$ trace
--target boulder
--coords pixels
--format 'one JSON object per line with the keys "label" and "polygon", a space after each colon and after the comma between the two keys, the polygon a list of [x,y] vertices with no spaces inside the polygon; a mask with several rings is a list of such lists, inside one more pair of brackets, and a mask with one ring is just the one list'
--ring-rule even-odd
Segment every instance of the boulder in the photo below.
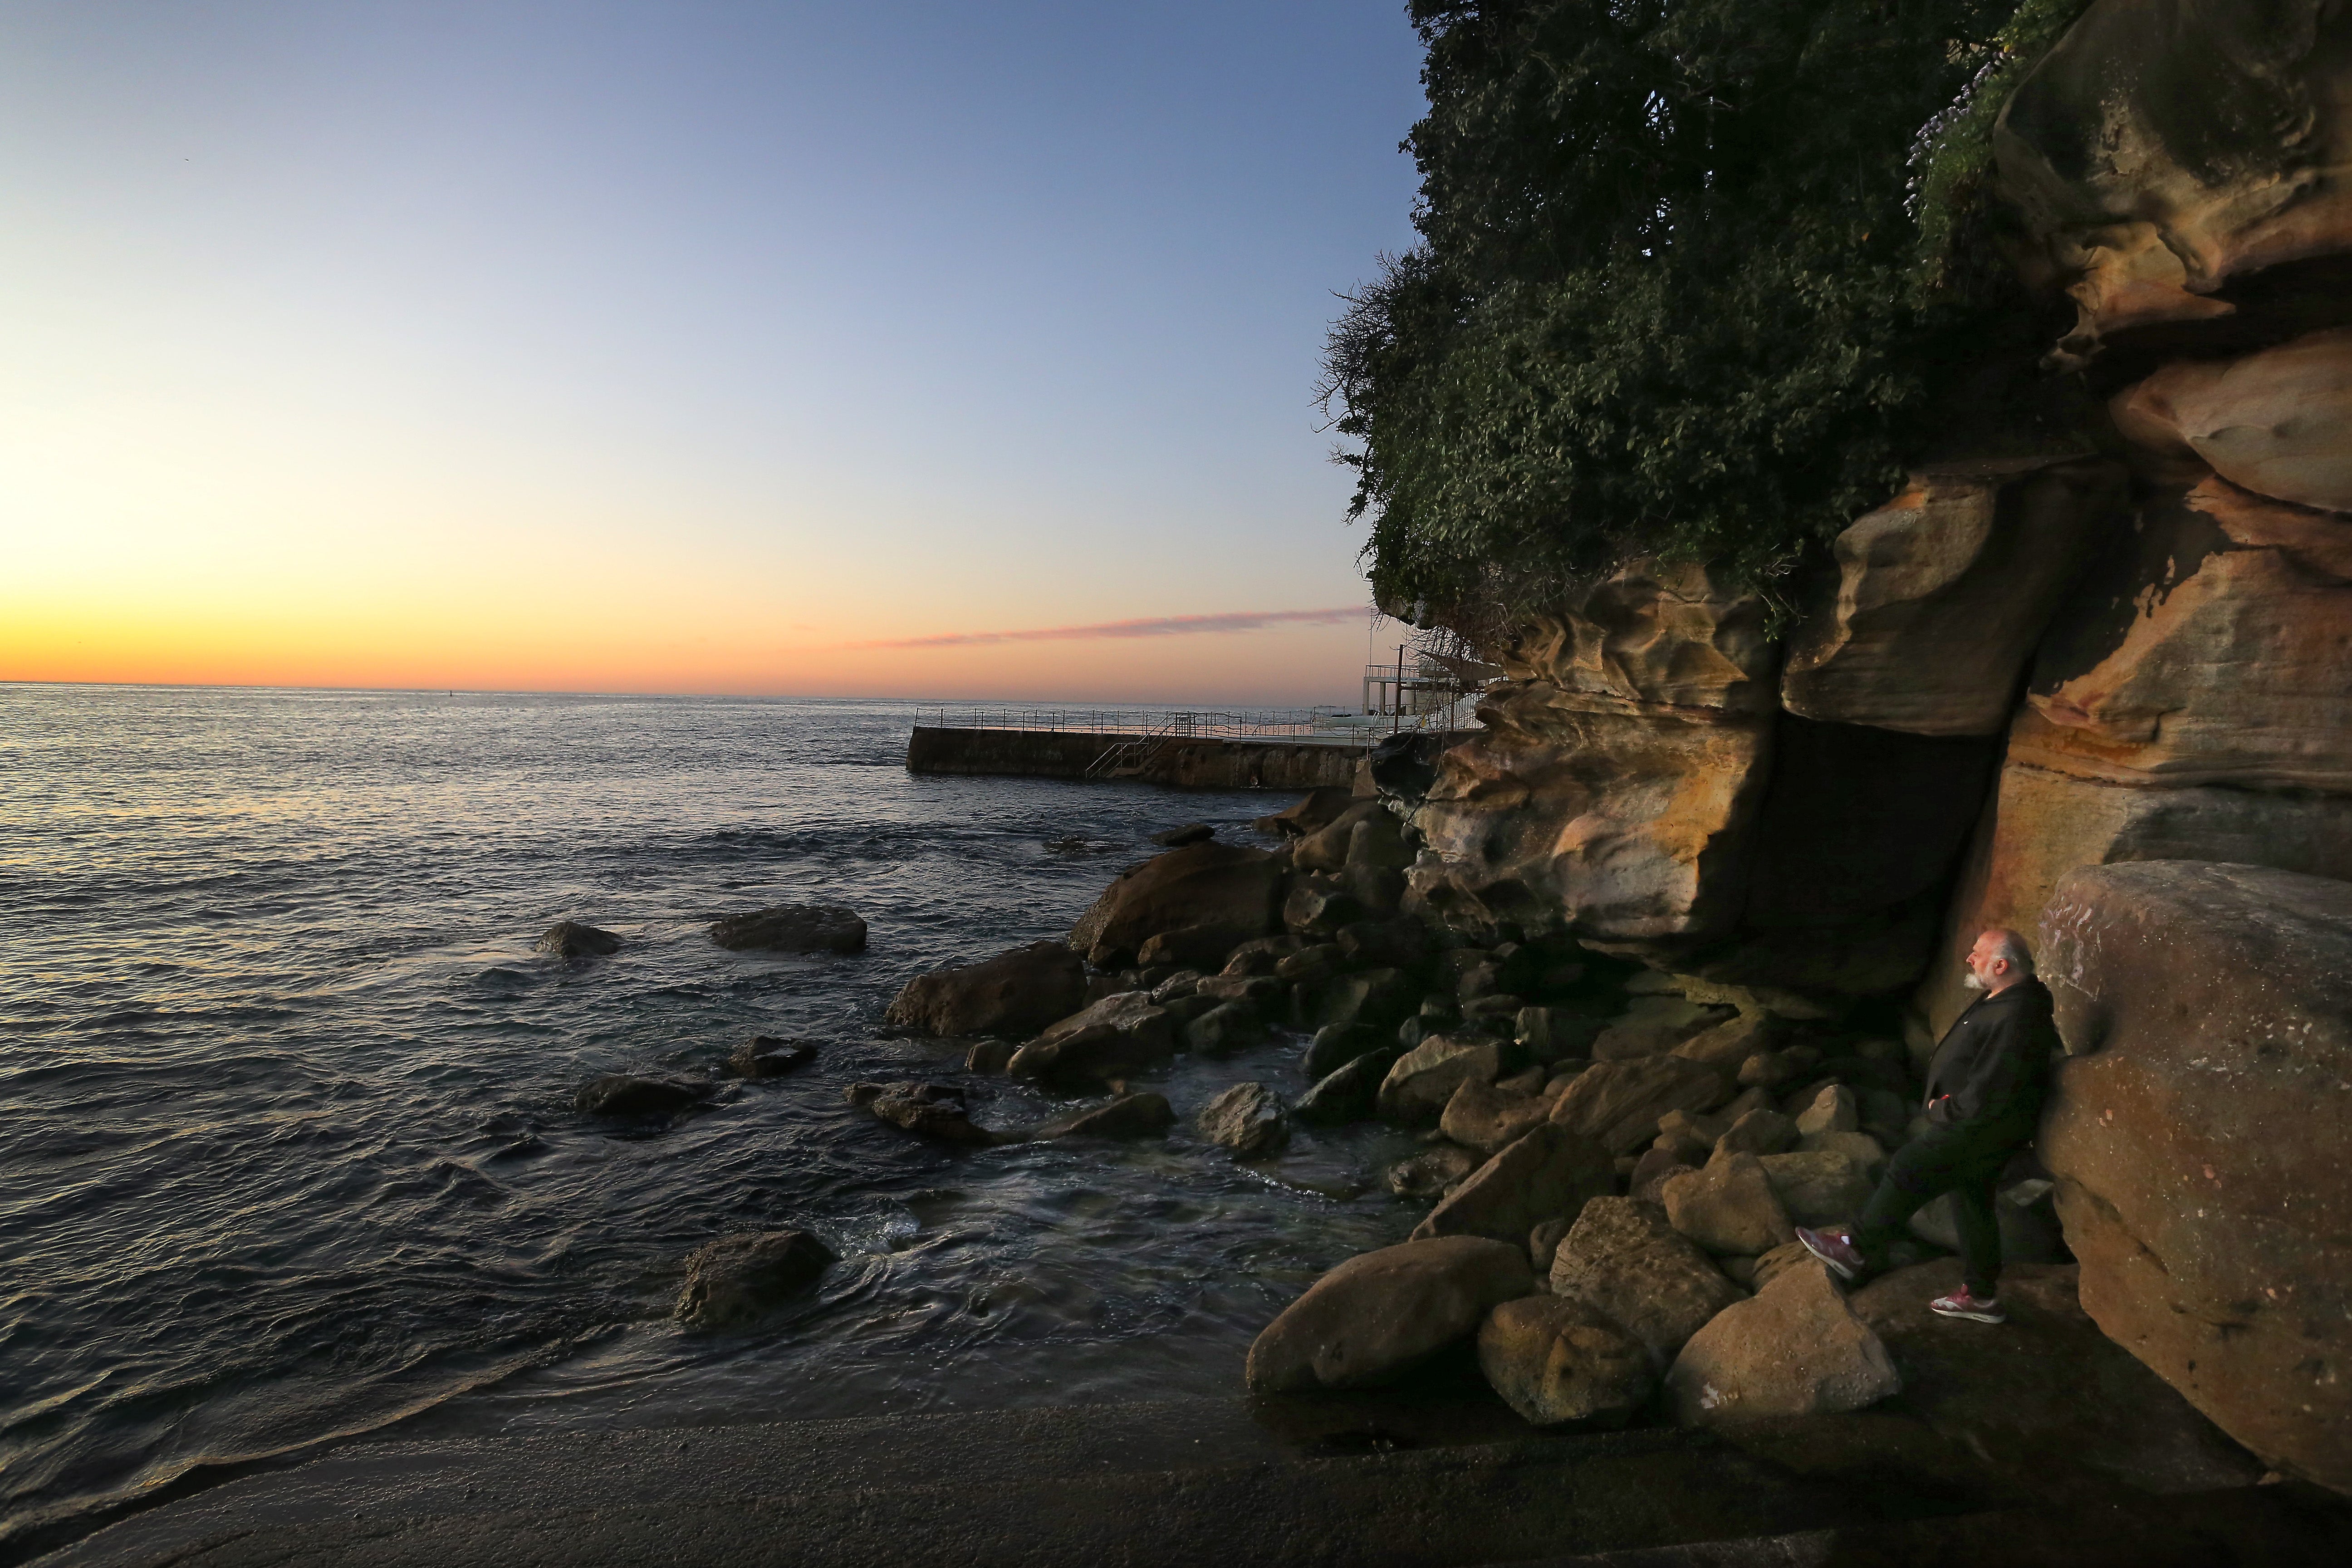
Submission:
{"label": "boulder", "polygon": [[1247,1081],[1233,1086],[1212,1100],[1196,1119],[1196,1129],[1208,1142],[1232,1151],[1237,1157],[1253,1158],[1276,1153],[1287,1145],[1292,1132],[1281,1098],[1261,1082]]}
{"label": "boulder", "polygon": [[1867,1132],[1833,1131],[1803,1135],[1799,1142],[1799,1152],[1831,1152],[1843,1155],[1853,1160],[1860,1169],[1865,1182],[1874,1187],[1888,1163],[1889,1156],[1879,1141]]}
{"label": "boulder", "polygon": [[1491,1156],[1547,1120],[1551,1103],[1534,1092],[1506,1094],[1497,1087],[1473,1077],[1463,1081],[1447,1102],[1439,1121],[1440,1131],[1449,1139]]}
{"label": "boulder", "polygon": [[696,1080],[629,1074],[607,1074],[593,1079],[575,1092],[574,1108],[584,1114],[613,1117],[672,1115],[699,1104],[709,1097],[710,1085]]}
{"label": "boulder", "polygon": [[1756,1257],[1793,1239],[1791,1221],[1758,1158],[1754,1154],[1732,1152],[1715,1155],[1703,1169],[1665,1179],[1659,1187],[1669,1224],[1712,1254]]}
{"label": "boulder", "polygon": [[1839,573],[1833,589],[1808,607],[1783,666],[1780,694],[1788,710],[1806,718],[1932,735],[1995,735],[2005,728],[2033,647],[2097,545],[2112,531],[2122,511],[2126,481],[2123,465],[2105,458],[2014,458],[1932,468],[1911,476],[1902,495],[1847,527],[1832,546]]}
{"label": "boulder", "polygon": [[1287,994],[1286,984],[1272,974],[1240,976],[1221,973],[1203,980],[1195,987],[1195,994],[1215,1000],[1238,1002],[1263,1015],[1277,1009]]}
{"label": "boulder", "polygon": [[1295,879],[1283,900],[1280,912],[1281,923],[1290,931],[1312,938],[1329,938],[1349,925],[1362,922],[1368,911],[1357,893],[1337,876],[1303,875]]}
{"label": "boulder", "polygon": [[1371,1117],[1375,1111],[1380,1086],[1395,1061],[1403,1054],[1403,1048],[1392,1044],[1370,1049],[1318,1079],[1294,1108],[1295,1120],[1312,1125],[1334,1125]]}
{"label": "boulder", "polygon": [[1286,838],[1301,837],[1330,824],[1355,804],[1356,797],[1350,790],[1335,786],[1320,786],[1309,791],[1299,802],[1283,811],[1254,819],[1252,827],[1260,832]]}
{"label": "boulder", "polygon": [[1796,1139],[1794,1120],[1774,1110],[1761,1107],[1747,1111],[1735,1120],[1715,1146],[1716,1154],[1742,1153],[1757,1155],[1776,1154],[1786,1151]]}
{"label": "boulder", "polygon": [[1860,1409],[1899,1392],[1903,1384],[1885,1344],[1856,1313],[1817,1260],[1776,1273],[1752,1298],[1729,1307],[1692,1335],[1666,1373],[1665,1389],[1682,1425],[1713,1426],[1769,1417],[1811,1415]]}
{"label": "boulder", "polygon": [[1115,994],[1049,1026],[1011,1057],[1007,1070],[1018,1077],[1101,1075],[1144,1065],[1173,1054],[1176,1037],[1174,1022],[1167,1009],[1152,1005],[1147,992],[1130,991]]}
{"label": "boulder", "polygon": [[1307,945],[1303,938],[1286,934],[1255,938],[1241,943],[1232,950],[1220,974],[1229,978],[1245,978],[1274,975],[1281,961]]}
{"label": "boulder", "polygon": [[1146,968],[1171,965],[1213,972],[1222,966],[1230,952],[1243,941],[1255,939],[1261,927],[1218,922],[1204,922],[1158,932],[1143,940],[1136,951],[1136,962]]}
{"label": "boulder", "polygon": [[1780,1273],[1790,1268],[1813,1263],[1812,1254],[1800,1242],[1791,1240],[1769,1249],[1756,1258],[1751,1271],[1750,1289],[1760,1290]]}
{"label": "boulder", "polygon": [[1550,1218],[1540,1222],[1530,1230],[1528,1243],[1532,1268],[1538,1278],[1547,1279],[1559,1246],[1573,1225],[1573,1216]]}
{"label": "boulder", "polygon": [[1203,823],[1194,823],[1155,832],[1148,836],[1151,842],[1171,848],[1182,847],[1210,840],[1214,837],[1215,830],[1213,826]]}
{"label": "boulder", "polygon": [[1609,1155],[1596,1144],[1561,1128],[1547,1124],[1538,1127],[1491,1157],[1443,1199],[1412,1233],[1413,1238],[1452,1235],[1479,1235],[1516,1243],[1523,1240],[1537,1223],[1551,1218],[1575,1218],[1588,1200],[1612,1192],[1615,1173]]}
{"label": "boulder", "polygon": [[1643,1201],[1662,1204],[1664,1184],[1681,1174],[1699,1169],[1701,1164],[1687,1156],[1679,1147],[1654,1147],[1640,1153],[1628,1175],[1628,1195]]}
{"label": "boulder", "polygon": [[1952,897],[1946,947],[1933,964],[1916,999],[1929,1028],[1918,1045],[1929,1047],[1976,997],[1964,987],[1958,955],[1974,931],[1991,926],[2032,933],[2060,878],[2078,867],[2149,860],[2206,860],[2267,866],[2329,878],[2352,879],[2352,797],[2276,794],[2238,788],[2131,786],[2076,776],[2022,761],[2005,765]]}
{"label": "boulder", "polygon": [[1346,964],[1344,951],[1337,942],[1318,942],[1307,943],[1276,962],[1273,972],[1278,978],[1294,984],[1319,982],[1337,974]]}
{"label": "boulder", "polygon": [[1851,1132],[1859,1129],[1859,1100],[1852,1089],[1841,1084],[1832,1084],[1821,1089],[1807,1106],[1795,1115],[1795,1129],[1801,1139],[1828,1132]]}
{"label": "boulder", "polygon": [[1336,938],[1350,966],[1414,970],[1425,965],[1430,952],[1430,939],[1427,931],[1413,921],[1363,921],[1340,928]]}
{"label": "boulder", "polygon": [[1209,1057],[1223,1057],[1265,1037],[1265,1027],[1256,1009],[1238,1001],[1215,1004],[1184,1026],[1184,1038],[1189,1050]]}
{"label": "boulder", "polygon": [[720,1330],[745,1324],[814,1281],[837,1256],[818,1238],[800,1230],[732,1234],[707,1244],[688,1257],[685,1282],[674,1306],[673,1317],[694,1330]]}
{"label": "boulder", "polygon": [[1357,1025],[1390,1030],[1411,1013],[1418,1001],[1416,989],[1408,976],[1394,969],[1378,969],[1338,976],[1321,985],[1314,1015],[1318,1026]]}
{"label": "boulder", "polygon": [[1377,800],[1353,802],[1327,826],[1299,837],[1293,862],[1300,871],[1335,873],[1346,867],[1352,833],[1360,824],[1381,816],[1394,821]]}
{"label": "boulder", "polygon": [[1723,1075],[1712,1068],[1671,1056],[1656,1056],[1624,1061],[1597,1063],[1579,1075],[1554,1104],[1551,1120],[1600,1142],[1613,1154],[1629,1154],[1656,1136],[1659,1118],[1671,1110],[1704,1111],[1722,1103],[1730,1097]]}
{"label": "boulder", "polygon": [[865,951],[868,931],[864,920],[853,910],[839,906],[782,904],[719,919],[709,927],[710,937],[720,947],[730,949],[849,954]]}
{"label": "boulder", "polygon": [[[1601,1061],[1627,1059],[1668,1052],[1703,1031],[1710,1030],[1731,1016],[1727,1009],[1712,1008],[1670,995],[1635,997],[1624,1013],[1611,1020],[1591,1040],[1589,1055]],[[1736,1070],[1738,1060],[1729,1065]]]}
{"label": "boulder", "polygon": [[1303,1062],[1304,1069],[1309,1080],[1318,1080],[1367,1052],[1395,1043],[1393,1035],[1359,1025],[1337,1025],[1319,1027],[1312,1038]]}
{"label": "boulder", "polygon": [[1613,1319],[1640,1339],[1662,1363],[1672,1358],[1692,1334],[1746,1295],[1694,1243],[1673,1229],[1658,1205],[1630,1198],[1601,1196],[1587,1202],[1555,1256],[1549,1280],[1553,1294],[1579,1299]]}
{"label": "boulder", "polygon": [[1852,1294],[1848,1305],[1885,1347],[1903,1384],[1899,1405],[1941,1435],[2047,1496],[2060,1480],[2118,1483],[2141,1493],[2184,1493],[2252,1485],[2261,1477],[2262,1464],[2229,1439],[2159,1377],[2101,1332],[2077,1301],[2075,1268],[2005,1261],[2000,1294],[2010,1321],[1996,1331],[1931,1313],[1927,1303],[1960,1285],[1960,1261],[1948,1258],[1893,1271]]}
{"label": "boulder", "polygon": [[970,1120],[962,1091],[950,1086],[916,1081],[903,1081],[884,1085],[858,1084],[850,1086],[846,1095],[884,1121],[918,1135],[944,1142],[971,1145],[991,1144],[1007,1140],[973,1123]]}
{"label": "boulder", "polygon": [[1734,1074],[1750,1056],[1779,1047],[1788,1029],[1780,1017],[1761,1011],[1737,1014],[1703,1028],[1672,1047],[1672,1054]]}
{"label": "boulder", "polygon": [[1477,1152],[1449,1142],[1442,1142],[1416,1156],[1391,1166],[1384,1175],[1385,1185],[1397,1196],[1410,1198],[1441,1197],[1455,1189],[1483,1163]]}
{"label": "boulder", "polygon": [[1283,861],[1265,852],[1211,840],[1168,851],[1120,873],[1072,928],[1069,945],[1102,970],[1121,967],[1153,936],[1191,927],[1212,926],[1240,932],[1237,941],[1272,932],[1284,880]]}
{"label": "boulder", "polygon": [[1611,1318],[1579,1299],[1534,1294],[1496,1306],[1477,1332],[1477,1362],[1493,1390],[1522,1417],[1536,1426],[1580,1423],[1599,1426],[1621,1426],[1641,1410],[1656,1386],[1656,1373],[1648,1347]]}
{"label": "boulder", "polygon": [[990,1033],[1028,1035],[1083,1007],[1086,982],[1083,961],[1065,942],[1048,940],[1014,949],[973,964],[948,967],[914,978],[898,994],[884,1015],[884,1023],[937,1036]]}
{"label": "boulder", "polygon": [[1847,1152],[1835,1151],[1801,1152],[1759,1156],[1759,1162],[1793,1224],[1814,1226],[1842,1223],[1856,1217],[1873,1192],[1874,1184],[1863,1163]]}
{"label": "boulder", "polygon": [[551,926],[535,943],[535,952],[567,958],[606,956],[617,951],[622,944],[621,939],[613,933],[590,925],[567,920]]}
{"label": "boulder", "polygon": [[780,1076],[811,1064],[819,1054],[816,1043],[787,1040],[764,1035],[757,1036],[735,1048],[727,1060],[728,1070],[736,1076],[757,1079]]}
{"label": "boulder", "polygon": [[1536,1060],[1548,1063],[1590,1057],[1591,1042],[1606,1020],[1577,1009],[1559,1006],[1522,1006],[1512,1023],[1515,1040]]}
{"label": "boulder", "polygon": [[[2052,1184],[2039,1180],[2017,1184],[1996,1194],[1995,1213],[2004,1263],[2058,1264],[2072,1262],[2053,1205],[2043,1200]],[[1948,1254],[1961,1251],[1958,1225],[1948,1194],[1932,1200],[1914,1214],[1907,1226],[1913,1236]]]}
{"label": "boulder", "polygon": [[2081,1263],[2080,1302],[2100,1327],[2272,1468],[2352,1493],[2352,1423],[2344,1420],[2344,1390],[2352,1375],[2352,1184],[2344,1156],[2352,1131],[2352,883],[2248,866],[2148,862],[2078,869],[2062,879],[2041,923],[2042,973],[2057,1001],[2057,1024],[2071,1055],[2060,1067],[2040,1139],[2068,1245]]}
{"label": "boulder", "polygon": [[1434,1123],[1461,1083],[1472,1079],[1490,1083],[1503,1074],[1502,1048],[1491,1042],[1434,1035],[1399,1058],[1381,1082],[1376,1107],[1381,1117],[1410,1125]]}
{"label": "boulder", "polygon": [[1279,1393],[1370,1385],[1394,1380],[1433,1352],[1470,1337],[1496,1307],[1536,1290],[1522,1246],[1476,1237],[1450,1236],[1404,1243],[1352,1258],[1323,1277],[1260,1333],[1249,1351],[1245,1380],[1255,1393]]}
{"label": "boulder", "polygon": [[1034,1129],[1029,1136],[1041,1140],[1085,1137],[1126,1138],[1154,1135],[1162,1132],[1174,1122],[1174,1111],[1165,1098],[1156,1093],[1139,1092],[1118,1097],[1104,1104],[1076,1110],[1054,1118]]}

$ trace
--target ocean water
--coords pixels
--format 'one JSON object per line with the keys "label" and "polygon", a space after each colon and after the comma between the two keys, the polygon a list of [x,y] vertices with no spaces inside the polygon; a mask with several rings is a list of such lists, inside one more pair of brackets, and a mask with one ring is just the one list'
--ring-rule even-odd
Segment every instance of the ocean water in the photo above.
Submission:
{"label": "ocean water", "polygon": [[[887,1001],[915,973],[1062,931],[1159,827],[1206,819],[1237,840],[1283,796],[1038,780],[917,778],[901,766],[912,704],[0,686],[0,1563],[189,1473],[361,1433],[725,1423],[1236,1392],[1248,1341],[1314,1275],[1350,1254],[1401,1238],[1416,1216],[1377,1182],[1411,1143],[1374,1126],[1304,1138],[1281,1160],[1239,1164],[1180,1127],[1163,1141],[946,1151],[845,1105],[853,1080],[961,1074],[960,1052],[881,1029]],[[731,1230],[808,1227],[843,1255],[815,1292],[742,1334],[686,1333],[667,1316],[688,1251]],[[822,1041],[819,1062],[657,1130],[601,1123],[570,1109],[581,1081],[620,1068],[706,1068],[757,1032]],[[845,959],[725,952],[706,936],[716,915],[782,900],[847,903],[870,922],[870,952]],[[1220,1063],[1181,1058],[1150,1077],[1183,1115],[1246,1077],[1299,1089],[1296,1036]],[[989,1078],[971,1080],[978,1120],[1008,1127],[1075,1102]],[[538,932],[569,917],[622,934],[618,955],[582,963],[533,954]]]}

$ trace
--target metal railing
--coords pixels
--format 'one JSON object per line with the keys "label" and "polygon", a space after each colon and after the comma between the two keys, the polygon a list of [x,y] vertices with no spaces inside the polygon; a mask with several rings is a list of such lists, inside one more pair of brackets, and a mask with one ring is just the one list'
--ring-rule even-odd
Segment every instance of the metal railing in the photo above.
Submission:
{"label": "metal railing", "polygon": [[981,708],[940,706],[917,710],[916,726],[928,727],[1127,735],[1144,741],[1181,738],[1338,741],[1370,740],[1375,731],[1369,721],[1336,710],[1179,710]]}

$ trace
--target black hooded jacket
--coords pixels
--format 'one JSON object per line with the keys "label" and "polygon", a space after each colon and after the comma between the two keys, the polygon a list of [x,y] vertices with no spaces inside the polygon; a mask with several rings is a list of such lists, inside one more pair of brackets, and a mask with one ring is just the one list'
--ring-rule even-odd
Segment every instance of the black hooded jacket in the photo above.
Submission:
{"label": "black hooded jacket", "polygon": [[1928,1068],[1926,1099],[1928,1120],[1940,1125],[2011,1131],[2021,1137],[2032,1136],[2039,1119],[2059,1040],[2053,1020],[2052,994],[2039,980],[2030,978],[1975,1002],[1948,1030]]}

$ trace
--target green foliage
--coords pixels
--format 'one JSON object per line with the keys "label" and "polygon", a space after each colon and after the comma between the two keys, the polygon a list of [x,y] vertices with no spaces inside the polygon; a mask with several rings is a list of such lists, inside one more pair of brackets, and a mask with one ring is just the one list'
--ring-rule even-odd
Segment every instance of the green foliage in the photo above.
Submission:
{"label": "green foliage", "polygon": [[[2011,0],[1413,0],[1409,9],[1429,48],[1423,79],[1432,106],[1407,142],[1421,169],[1420,243],[1356,296],[1330,336],[1324,390],[1360,476],[1353,511],[1370,517],[1373,585],[1383,603],[1537,603],[1553,584],[1638,553],[1698,557],[1761,585],[1891,491],[1946,368],[1965,359],[1982,301],[1924,263],[1918,203],[1935,236],[1957,234],[1980,182],[1991,116],[1971,108],[1917,140],[2027,18]],[[2037,17],[2083,0],[2030,0]]]}

